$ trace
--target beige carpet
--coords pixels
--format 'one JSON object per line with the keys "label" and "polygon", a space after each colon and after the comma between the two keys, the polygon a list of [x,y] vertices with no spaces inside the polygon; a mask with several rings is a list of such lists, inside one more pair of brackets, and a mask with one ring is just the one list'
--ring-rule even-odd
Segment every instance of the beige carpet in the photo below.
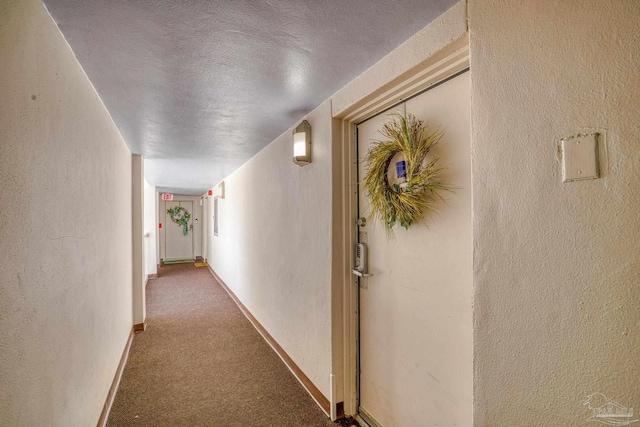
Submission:
{"label": "beige carpet", "polygon": [[270,347],[247,320],[224,290],[213,278],[207,268],[196,268],[193,263],[164,266],[160,270],[157,279],[149,281],[147,289],[147,331],[135,335],[129,357],[107,424],[112,427],[137,426],[338,426],[329,420]]}

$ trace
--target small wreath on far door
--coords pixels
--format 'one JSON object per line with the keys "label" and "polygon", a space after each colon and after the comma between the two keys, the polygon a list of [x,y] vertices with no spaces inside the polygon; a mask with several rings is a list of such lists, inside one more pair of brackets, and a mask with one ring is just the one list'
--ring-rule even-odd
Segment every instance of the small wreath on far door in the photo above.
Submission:
{"label": "small wreath on far door", "polygon": [[167,209],[167,212],[170,216],[172,221],[177,224],[183,226],[183,233],[185,236],[188,235],[188,224],[191,217],[190,213],[183,207],[179,206],[175,206],[175,207]]}
{"label": "small wreath on far door", "polygon": [[[398,115],[384,125],[380,132],[388,139],[381,141],[376,141],[365,156],[364,160],[367,170],[363,183],[371,205],[370,216],[381,220],[389,233],[397,223],[407,229],[415,222],[422,220],[425,212],[432,211],[435,200],[441,198],[440,191],[452,191],[449,187],[439,182],[440,173],[444,168],[437,165],[438,159],[426,159],[429,152],[442,138],[443,132],[439,130],[430,131],[424,122],[409,114],[406,118]],[[397,161],[396,168],[402,175],[403,183],[389,183],[388,175],[392,160],[398,153],[404,157],[404,161]]]}

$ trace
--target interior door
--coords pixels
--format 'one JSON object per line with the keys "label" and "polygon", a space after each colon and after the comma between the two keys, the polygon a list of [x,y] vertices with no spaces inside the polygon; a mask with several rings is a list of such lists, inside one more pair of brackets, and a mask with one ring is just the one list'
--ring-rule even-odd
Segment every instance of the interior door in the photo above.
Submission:
{"label": "interior door", "polygon": [[[173,201],[171,202],[166,202],[165,211],[165,261],[194,259],[193,236],[193,202],[189,201]],[[191,216],[185,229],[184,225],[177,223],[173,220],[168,210],[177,206],[181,207]]]}
{"label": "interior door", "polygon": [[[443,195],[446,200],[437,202],[438,213],[427,217],[426,223],[414,224],[407,230],[398,226],[394,227],[394,235],[390,238],[381,224],[370,219],[358,228],[358,240],[368,245],[369,271],[373,276],[359,278],[359,415],[372,426],[425,426],[448,425],[468,426],[472,424],[472,273],[471,166],[469,73],[464,73],[398,106],[392,113],[411,114],[444,131],[444,138],[431,151],[446,168],[441,181],[456,189]],[[366,172],[363,160],[373,141],[384,138],[379,131],[390,116],[387,112],[358,125],[358,179],[360,183]],[[359,217],[369,218],[369,203],[367,194],[359,190]]]}

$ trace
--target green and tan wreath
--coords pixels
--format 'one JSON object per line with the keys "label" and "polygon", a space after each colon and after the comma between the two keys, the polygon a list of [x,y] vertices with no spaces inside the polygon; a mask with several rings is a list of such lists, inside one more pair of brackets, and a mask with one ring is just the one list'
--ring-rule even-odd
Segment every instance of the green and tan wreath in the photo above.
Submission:
{"label": "green and tan wreath", "polygon": [[188,235],[188,223],[191,217],[190,213],[183,207],[179,206],[175,206],[175,207],[167,209],[167,212],[170,216],[172,221],[177,224],[183,226],[183,233],[185,236]]}
{"label": "green and tan wreath", "polygon": [[[424,122],[409,114],[406,118],[399,115],[383,126],[381,134],[388,139],[381,141],[376,141],[370,149],[364,159],[367,170],[364,180],[364,187],[370,200],[371,209],[370,216],[381,220],[389,232],[397,223],[407,230],[412,223],[422,221],[425,212],[434,211],[433,202],[441,197],[440,191],[452,191],[447,186],[439,182],[439,176],[443,168],[437,166],[437,159],[426,159],[428,153],[442,138],[444,132],[437,130],[430,132]],[[406,185],[390,184],[387,175],[391,160],[401,152],[406,163]]]}

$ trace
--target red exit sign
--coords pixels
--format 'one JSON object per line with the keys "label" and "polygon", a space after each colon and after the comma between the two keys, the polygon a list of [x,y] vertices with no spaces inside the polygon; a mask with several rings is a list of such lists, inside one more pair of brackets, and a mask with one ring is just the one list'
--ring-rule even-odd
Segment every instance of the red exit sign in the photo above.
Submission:
{"label": "red exit sign", "polygon": [[162,200],[165,201],[172,201],[173,199],[173,194],[169,193],[163,193],[162,196]]}

